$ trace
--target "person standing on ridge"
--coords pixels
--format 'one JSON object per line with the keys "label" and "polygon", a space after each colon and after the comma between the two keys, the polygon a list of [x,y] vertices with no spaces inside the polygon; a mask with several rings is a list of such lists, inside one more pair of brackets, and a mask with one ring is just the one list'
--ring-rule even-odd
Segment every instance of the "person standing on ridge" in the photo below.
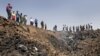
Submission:
{"label": "person standing on ridge", "polygon": [[67,25],[66,30],[68,33],[68,27]]}
{"label": "person standing on ridge", "polygon": [[45,30],[47,30],[47,25],[45,23]]}
{"label": "person standing on ridge", "polygon": [[69,30],[69,32],[72,33],[72,29],[70,25]]}
{"label": "person standing on ridge", "polygon": [[75,27],[73,25],[73,32],[75,32]]}
{"label": "person standing on ridge", "polygon": [[88,24],[88,30],[90,30],[90,24]]}
{"label": "person standing on ridge", "polygon": [[93,26],[91,24],[90,26],[90,30],[93,30]]}
{"label": "person standing on ridge", "polygon": [[34,21],[31,16],[30,21],[30,25],[32,25],[33,27]]}
{"label": "person standing on ridge", "polygon": [[45,22],[41,21],[41,28],[44,29],[44,23]]}
{"label": "person standing on ridge", "polygon": [[11,16],[12,20],[16,21],[16,14],[14,10],[12,13],[12,18]]}
{"label": "person standing on ridge", "polygon": [[57,31],[57,25],[55,25],[55,31]]}
{"label": "person standing on ridge", "polygon": [[19,23],[20,15],[19,16],[19,11],[16,11],[16,22]]}
{"label": "person standing on ridge", "polygon": [[39,20],[35,19],[35,26],[37,29],[38,25],[38,21]]}
{"label": "person standing on ridge", "polygon": [[23,17],[21,12],[20,17],[20,24],[24,23],[23,22]]}
{"label": "person standing on ridge", "polygon": [[66,25],[63,25],[63,31],[67,30],[66,29]]}
{"label": "person standing on ridge", "polygon": [[8,17],[8,19],[11,19],[11,14],[12,6],[10,4],[9,2],[6,8],[6,10]]}
{"label": "person standing on ridge", "polygon": [[79,32],[80,29],[79,28],[81,27],[77,26],[76,27],[76,32]]}
{"label": "person standing on ridge", "polygon": [[53,28],[54,31],[57,31],[57,26],[56,24]]}
{"label": "person standing on ridge", "polygon": [[27,20],[27,15],[24,15],[23,18],[23,22],[26,26]]}

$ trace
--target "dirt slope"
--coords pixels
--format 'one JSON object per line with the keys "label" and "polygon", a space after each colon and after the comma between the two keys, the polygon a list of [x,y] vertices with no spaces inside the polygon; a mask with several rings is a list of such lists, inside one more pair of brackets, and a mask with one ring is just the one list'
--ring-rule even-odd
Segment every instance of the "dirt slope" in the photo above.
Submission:
{"label": "dirt slope", "polygon": [[59,48],[60,44],[56,44],[59,42],[53,35],[48,33],[49,32],[38,28],[36,28],[32,26],[19,25],[16,23],[10,20],[6,20],[6,19],[2,17],[1,19],[0,17],[0,25],[1,23],[0,28],[0,55],[3,56],[33,56],[31,55],[36,56],[36,55],[39,56],[64,56],[65,54],[59,50],[59,49],[54,46],[57,45],[58,45]]}
{"label": "dirt slope", "polygon": [[[23,25],[19,25],[13,21],[9,20],[6,20],[4,17],[0,16],[0,56],[100,56],[100,30],[90,31],[81,32],[81,35],[80,32],[74,35],[73,33],[74,40],[73,38],[73,40],[69,38],[67,38],[66,33],[54,32],[45,30],[38,28],[33,27],[35,26]],[[83,37],[85,36],[85,38],[84,39],[80,39]]]}

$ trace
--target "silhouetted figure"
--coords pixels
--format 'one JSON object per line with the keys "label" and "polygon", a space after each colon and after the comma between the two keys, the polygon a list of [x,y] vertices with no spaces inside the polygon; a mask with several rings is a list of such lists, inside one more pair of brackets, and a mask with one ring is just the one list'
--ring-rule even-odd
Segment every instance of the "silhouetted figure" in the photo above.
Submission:
{"label": "silhouetted figure", "polygon": [[93,26],[92,25],[90,26],[91,30],[93,30]]}
{"label": "silhouetted figure", "polygon": [[23,17],[21,12],[20,17],[20,24],[24,23],[23,22]]}
{"label": "silhouetted figure", "polygon": [[34,21],[31,16],[30,21],[30,25],[33,25],[34,23]]}
{"label": "silhouetted figure", "polygon": [[24,15],[23,18],[23,22],[26,26],[27,20],[27,15]]}
{"label": "silhouetted figure", "polygon": [[84,31],[85,27],[84,29],[84,24],[82,27],[80,24],[80,31]]}
{"label": "silhouetted figure", "polygon": [[63,26],[63,30],[64,32],[64,28]]}
{"label": "silhouetted figure", "polygon": [[16,22],[19,23],[20,15],[18,11],[16,11]]}
{"label": "silhouetted figure", "polygon": [[39,20],[35,19],[35,26],[37,29],[38,25],[38,21]]}
{"label": "silhouetted figure", "polygon": [[80,24],[79,29],[80,27],[80,31],[82,31],[82,26]]}
{"label": "silhouetted figure", "polygon": [[88,25],[86,23],[86,30],[88,30]]}
{"label": "silhouetted figure", "polygon": [[89,23],[88,25],[88,29],[89,31],[91,27]]}
{"label": "silhouetted figure", "polygon": [[72,30],[70,26],[69,28],[69,32],[72,33]]}
{"label": "silhouetted figure", "polygon": [[76,32],[79,32],[79,26],[76,26]]}
{"label": "silhouetted figure", "polygon": [[57,26],[56,24],[53,28],[54,31],[57,31]]}
{"label": "silhouetted figure", "polygon": [[44,23],[45,22],[41,21],[41,28],[44,29]]}
{"label": "silhouetted figure", "polygon": [[63,25],[63,31],[67,30],[66,29],[66,25]]}
{"label": "silhouetted figure", "polygon": [[66,30],[68,33],[68,27],[67,25]]}
{"label": "silhouetted figure", "polygon": [[73,25],[73,32],[75,32],[75,27]]}
{"label": "silhouetted figure", "polygon": [[83,32],[85,29],[85,25],[83,25]]}
{"label": "silhouetted figure", "polygon": [[47,30],[47,25],[45,23],[45,30]]}
{"label": "silhouetted figure", "polygon": [[12,17],[11,18],[12,20],[16,21],[16,14],[14,10],[12,13]]}
{"label": "silhouetted figure", "polygon": [[9,2],[6,8],[6,10],[8,17],[8,19],[11,19],[11,14],[12,6],[10,4]]}

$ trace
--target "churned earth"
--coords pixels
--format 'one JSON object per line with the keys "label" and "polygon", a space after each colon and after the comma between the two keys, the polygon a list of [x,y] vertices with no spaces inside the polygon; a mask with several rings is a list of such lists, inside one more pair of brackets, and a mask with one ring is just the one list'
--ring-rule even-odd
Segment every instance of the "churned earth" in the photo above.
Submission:
{"label": "churned earth", "polygon": [[100,56],[100,32],[99,28],[98,30],[91,30],[78,32],[72,33],[67,32],[63,31],[56,31],[56,32],[48,30],[44,30],[40,28],[35,28],[34,26],[26,25],[20,25],[11,20],[5,20],[7,19],[1,16],[0,17],[0,56]]}

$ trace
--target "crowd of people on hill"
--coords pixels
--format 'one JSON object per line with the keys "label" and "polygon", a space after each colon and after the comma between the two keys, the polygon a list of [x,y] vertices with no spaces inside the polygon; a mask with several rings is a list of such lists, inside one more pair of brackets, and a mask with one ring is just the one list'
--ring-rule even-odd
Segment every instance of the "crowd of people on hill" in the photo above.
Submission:
{"label": "crowd of people on hill", "polygon": [[87,30],[93,30],[93,26],[89,24],[84,25],[74,26],[70,27],[72,26],[69,27],[65,25],[63,25],[63,31],[73,32],[77,32]]}
{"label": "crowd of people on hill", "polygon": [[27,15],[23,15],[22,13],[19,13],[19,11],[14,12],[16,11],[12,11],[12,7],[13,8],[9,2],[6,8],[6,10],[8,17],[8,19],[11,20],[15,21],[20,24],[25,24],[26,26],[27,20]]}
{"label": "crowd of people on hill", "polygon": [[[30,25],[35,26],[37,29],[38,27],[38,20],[37,19],[33,19],[31,16],[30,21]],[[47,26],[45,22],[44,24],[44,21],[42,21],[40,22],[41,28],[42,29],[43,29],[47,30]]]}
{"label": "crowd of people on hill", "polygon": [[[26,25],[27,23],[27,19],[28,21],[27,16],[28,15],[24,15],[21,13],[19,13],[19,11],[14,12],[16,11],[12,11],[12,7],[13,8],[9,2],[6,8],[6,10],[8,17],[8,19],[11,20],[15,21],[19,24],[23,24]],[[76,26],[69,27],[65,25],[63,25],[63,31],[74,32],[82,31],[87,30],[92,30],[93,29],[92,25],[88,24],[84,25]],[[30,21],[30,25],[35,26],[37,29],[38,27],[38,20],[37,19],[33,19],[31,16]],[[43,22],[45,21],[41,21],[40,24],[42,29],[48,30],[47,29],[47,27],[46,23]],[[57,31],[57,25],[54,25],[53,30],[56,31]]]}
{"label": "crowd of people on hill", "polygon": [[57,31],[57,26],[56,24],[53,28],[54,31]]}
{"label": "crowd of people on hill", "polygon": [[[67,27],[69,26],[63,25],[63,31],[71,32],[72,33],[81,31],[88,30],[93,30],[93,26],[89,24],[85,24],[85,25],[73,26]],[[56,24],[53,28],[54,31],[57,31],[57,26]]]}
{"label": "crowd of people on hill", "polygon": [[[26,25],[27,23],[27,19],[28,21],[27,16],[28,15],[24,15],[21,13],[19,13],[19,11],[14,12],[16,11],[12,11],[12,7],[13,8],[9,2],[6,8],[6,11],[8,16],[8,20],[12,20],[18,23],[18,24],[22,24]],[[30,21],[30,25],[35,26],[37,29],[38,27],[38,20],[36,19],[34,20],[31,16]],[[47,29],[47,25],[43,22],[45,21],[41,21],[40,26],[41,24],[41,28],[46,30]]]}

